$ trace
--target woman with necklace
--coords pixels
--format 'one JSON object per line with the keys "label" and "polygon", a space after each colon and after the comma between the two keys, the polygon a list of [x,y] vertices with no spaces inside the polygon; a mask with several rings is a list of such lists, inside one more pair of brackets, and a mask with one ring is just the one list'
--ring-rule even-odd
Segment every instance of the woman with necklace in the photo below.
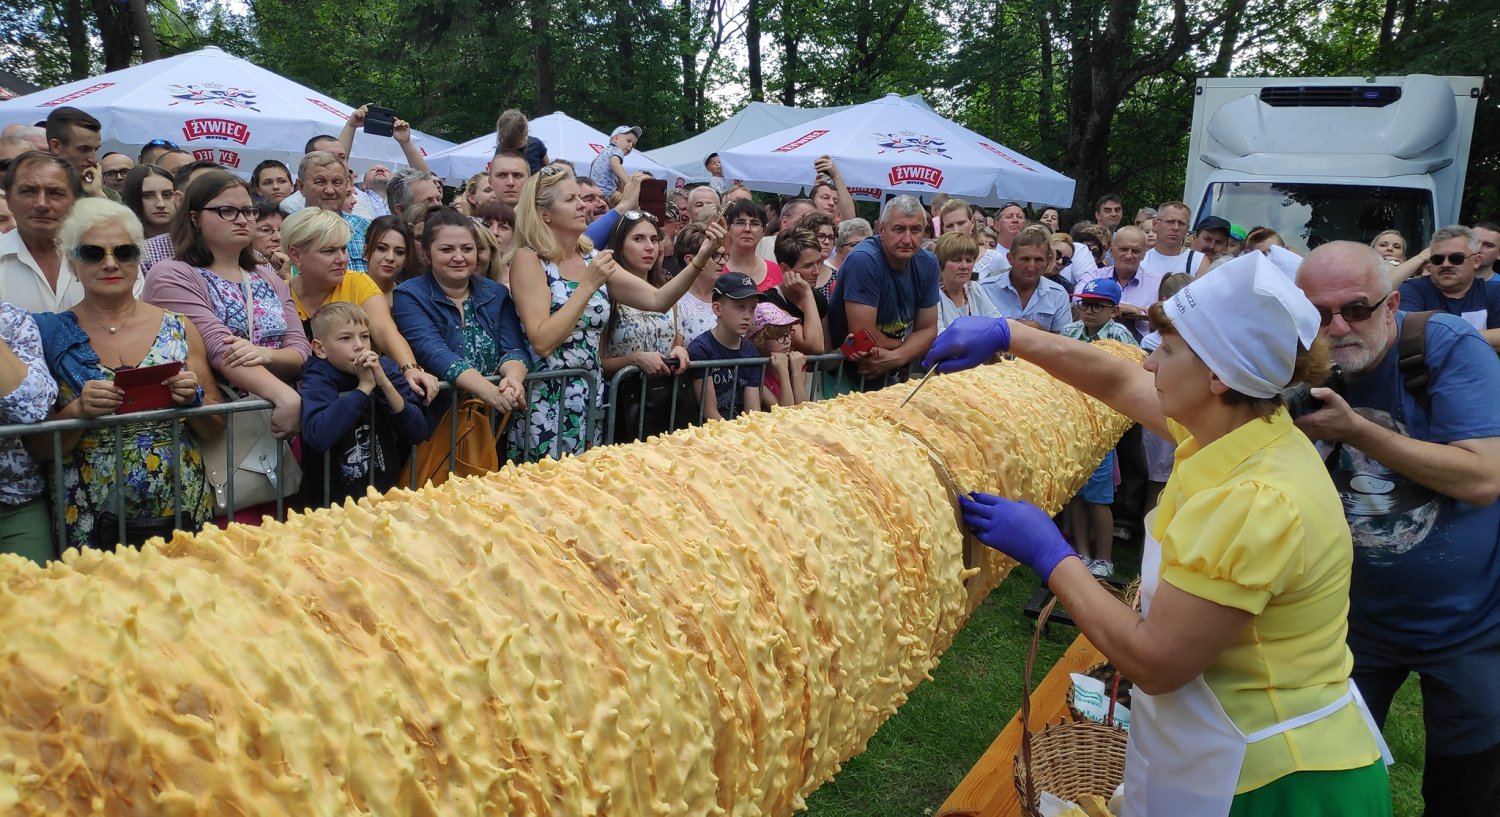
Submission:
{"label": "woman with necklace", "polygon": [[969,233],[956,230],[945,232],[937,242],[936,253],[940,270],[939,333],[959,317],[973,315],[988,317],[1000,317],[1000,312],[973,277],[973,269],[979,253],[977,242]]}
{"label": "woman with necklace", "polygon": [[[514,304],[505,285],[474,274],[477,263],[479,235],[472,220],[450,207],[434,207],[427,212],[420,242],[431,265],[427,273],[400,283],[395,289],[392,310],[401,335],[408,339],[417,362],[426,370],[476,396],[501,413],[525,406],[524,382],[531,359]],[[496,373],[503,375],[497,384],[486,379]],[[437,401],[445,409],[448,401]]]}
{"label": "woman with necklace", "polygon": [[271,429],[280,440],[292,437],[299,429],[301,402],[294,385],[311,348],[286,285],[270,267],[256,264],[251,245],[256,211],[245,183],[226,171],[208,171],[195,178],[186,189],[185,199],[173,219],[172,234],[178,260],[160,262],[152,268],[142,297],[145,302],[187,315],[202,337],[215,374],[235,387],[272,403]]}
{"label": "woman with necklace", "polygon": [[602,440],[602,404],[603,394],[601,344],[614,302],[649,312],[667,313],[685,294],[697,276],[680,274],[659,288],[621,269],[610,251],[597,252],[584,233],[589,224],[587,206],[581,197],[575,177],[566,169],[552,164],[527,180],[517,207],[517,221],[511,279],[516,305],[536,360],[534,371],[545,372],[569,369],[586,369],[587,376],[543,380],[532,388],[528,398],[529,418],[512,430],[511,458],[527,461],[582,452]]}
{"label": "woman with necklace", "polygon": [[347,270],[350,228],[342,217],[320,208],[304,208],[287,218],[281,229],[282,240],[289,258],[297,271],[288,284],[305,331],[311,336],[309,323],[313,314],[326,303],[344,302],[361,306],[368,316],[371,338],[377,350],[395,362],[414,393],[429,405],[436,396],[440,380],[419,365],[408,343],[396,326],[387,301],[378,285],[367,273]]}
{"label": "woman with necklace", "polygon": [[[114,382],[119,372],[177,362],[182,369],[162,380],[175,407],[220,402],[202,339],[186,316],[144,303],[133,296],[145,239],[139,220],[126,207],[101,198],[85,198],[75,205],[59,234],[60,249],[70,258],[85,294],[70,312],[36,315],[48,366],[59,385],[58,404],[50,419],[94,419],[115,413],[123,405],[124,392]],[[170,537],[175,527],[193,531],[211,518],[210,494],[196,438],[215,434],[224,426],[221,417],[195,417],[181,426],[171,420],[61,433],[61,494],[64,498],[65,546],[113,549],[119,543],[138,546],[152,536]],[[55,451],[49,434],[31,444],[37,459],[51,459]]]}

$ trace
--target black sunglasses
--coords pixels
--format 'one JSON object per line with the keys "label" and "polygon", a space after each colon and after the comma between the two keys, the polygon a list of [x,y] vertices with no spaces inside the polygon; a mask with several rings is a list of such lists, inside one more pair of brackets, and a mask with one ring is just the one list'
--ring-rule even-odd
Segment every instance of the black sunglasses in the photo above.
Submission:
{"label": "black sunglasses", "polygon": [[1446,255],[1434,255],[1428,258],[1427,263],[1433,266],[1443,266],[1445,262],[1449,265],[1456,266],[1462,266],[1472,254],[1454,252]]}
{"label": "black sunglasses", "polygon": [[118,263],[130,263],[138,260],[141,256],[141,248],[134,244],[123,244],[108,248],[91,244],[84,244],[76,247],[73,253],[79,260],[89,264],[95,264],[103,262],[106,257],[113,257]]}
{"label": "black sunglasses", "polygon": [[1346,304],[1336,310],[1330,310],[1324,307],[1315,307],[1320,317],[1320,325],[1327,328],[1332,322],[1334,315],[1339,315],[1348,323],[1355,323],[1364,321],[1370,318],[1374,313],[1389,297],[1389,293],[1373,304],[1367,304],[1355,302]]}

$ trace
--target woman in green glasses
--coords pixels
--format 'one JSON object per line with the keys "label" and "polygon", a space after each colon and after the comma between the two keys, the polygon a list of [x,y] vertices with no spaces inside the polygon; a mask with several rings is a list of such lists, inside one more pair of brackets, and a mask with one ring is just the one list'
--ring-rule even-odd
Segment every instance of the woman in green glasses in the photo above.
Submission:
{"label": "woman in green glasses", "polygon": [[[138,399],[159,398],[160,403],[143,407],[192,406],[219,400],[201,335],[187,317],[143,302],[133,295],[145,241],[141,223],[128,208],[101,198],[84,198],[75,205],[60,230],[59,243],[83,289],[83,298],[71,311],[36,315],[47,363],[59,387],[57,407],[49,419],[94,419],[134,410]],[[210,498],[196,437],[218,433],[222,419],[200,416],[180,425],[175,421],[147,422],[61,433],[61,483],[53,489],[63,499],[64,547],[112,548],[119,543],[137,546],[152,536],[170,537],[173,528],[194,530],[210,518]],[[163,365],[175,367],[128,391],[115,384],[129,370]],[[53,434],[32,441],[31,450],[38,459],[50,460],[56,452]]]}

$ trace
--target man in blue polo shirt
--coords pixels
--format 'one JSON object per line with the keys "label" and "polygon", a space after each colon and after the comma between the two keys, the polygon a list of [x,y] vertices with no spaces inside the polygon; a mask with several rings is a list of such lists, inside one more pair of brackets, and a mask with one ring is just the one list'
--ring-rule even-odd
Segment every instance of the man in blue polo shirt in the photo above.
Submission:
{"label": "man in blue polo shirt", "polygon": [[1400,288],[1401,310],[1411,312],[1435,310],[1461,317],[1478,331],[1493,348],[1500,349],[1500,282],[1476,279],[1481,251],[1478,238],[1471,229],[1457,224],[1439,229],[1432,237],[1428,262],[1429,276],[1412,278],[1403,283]]}
{"label": "man in blue polo shirt", "polygon": [[893,197],[884,207],[876,235],[863,241],[850,251],[839,272],[838,280],[828,304],[832,340],[842,343],[845,338],[865,330],[876,341],[874,350],[853,357],[866,388],[876,388],[904,378],[909,365],[921,360],[937,335],[939,291],[939,271],[935,255],[920,248],[928,217],[921,202],[909,194]]}
{"label": "man in blue polo shirt", "polygon": [[1388,286],[1389,265],[1366,245],[1344,241],[1324,243],[1304,259],[1296,281],[1322,315],[1322,331],[1346,381],[1341,393],[1317,387],[1312,394],[1326,406],[1299,419],[1298,426],[1324,450],[1353,535],[1354,553],[1348,640],[1354,659],[1353,678],[1378,722],[1383,723],[1394,694],[1411,673],[1420,675],[1426,737],[1423,793],[1427,815],[1492,814],[1500,799],[1500,697],[1493,694],[1500,667],[1500,419],[1493,410],[1494,395],[1500,392],[1500,361],[1469,323],[1442,312],[1430,317],[1424,331],[1427,383],[1420,398],[1407,389],[1397,360],[1405,299]]}

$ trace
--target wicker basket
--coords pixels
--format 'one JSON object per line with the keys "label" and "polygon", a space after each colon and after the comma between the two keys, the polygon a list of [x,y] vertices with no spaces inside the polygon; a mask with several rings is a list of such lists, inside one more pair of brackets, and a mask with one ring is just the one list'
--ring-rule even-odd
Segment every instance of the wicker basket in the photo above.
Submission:
{"label": "wicker basket", "polygon": [[1125,730],[1087,720],[1046,725],[1034,734],[1030,727],[1032,678],[1040,634],[1056,603],[1055,597],[1041,611],[1028,653],[1025,669],[1021,715],[1023,728],[1021,746],[1014,765],[1014,780],[1023,816],[1040,817],[1039,802],[1041,792],[1045,791],[1063,799],[1074,800],[1082,794],[1094,794],[1108,799],[1124,780],[1127,737]]}

